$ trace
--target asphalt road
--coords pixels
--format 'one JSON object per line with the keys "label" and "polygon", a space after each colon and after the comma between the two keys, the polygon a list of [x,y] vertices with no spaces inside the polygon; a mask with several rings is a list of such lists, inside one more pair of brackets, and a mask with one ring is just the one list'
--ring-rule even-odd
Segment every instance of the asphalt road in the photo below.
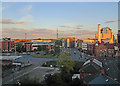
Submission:
{"label": "asphalt road", "polygon": [[[7,84],[12,83],[13,80],[16,80],[22,76],[26,75],[27,74],[32,77],[37,76],[36,74],[35,76],[35,70],[38,75],[39,73],[41,77],[44,77],[42,75],[46,74],[45,69],[42,69],[40,68],[42,64],[48,61],[53,61],[58,59],[56,58],[51,58],[53,59],[45,58],[34,58],[29,55],[20,55],[23,56],[19,59],[17,60],[25,63],[27,63],[28,62],[34,64],[32,65],[31,66],[26,68],[19,71],[17,71],[14,73],[4,78],[3,78],[2,82],[4,83],[2,84]],[[91,57],[85,54],[81,54],[83,53],[79,52],[77,48],[69,48],[67,49],[63,48],[62,50],[61,48],[61,53],[66,52],[64,51],[68,51],[71,55],[72,59],[75,61],[79,61],[84,62]],[[38,71],[39,69],[39,72]]]}
{"label": "asphalt road", "polygon": [[11,74],[8,76],[3,78],[2,81],[3,84],[7,84],[13,81],[14,78],[14,80],[22,76],[24,76],[24,75],[29,73],[33,71],[34,69],[35,71],[35,68],[39,67],[44,63],[48,61],[51,61],[56,60],[58,59],[54,59],[42,58],[34,58],[29,55],[21,55],[23,56],[19,59],[17,60],[23,62],[28,62],[28,61],[33,64],[31,66],[26,68],[19,71],[15,71],[15,73]]}
{"label": "asphalt road", "polygon": [[76,61],[84,62],[88,59],[92,57],[86,54],[82,54],[82,52],[81,52],[76,48],[63,48],[61,51],[62,54],[63,52],[68,51],[71,55],[72,59],[75,61]]}

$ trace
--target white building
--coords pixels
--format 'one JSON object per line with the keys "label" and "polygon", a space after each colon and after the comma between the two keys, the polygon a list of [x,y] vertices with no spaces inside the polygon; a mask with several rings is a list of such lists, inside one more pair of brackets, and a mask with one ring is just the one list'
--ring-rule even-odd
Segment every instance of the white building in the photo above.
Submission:
{"label": "white building", "polygon": [[82,45],[82,50],[87,50],[87,47],[88,43],[87,42],[83,42]]}

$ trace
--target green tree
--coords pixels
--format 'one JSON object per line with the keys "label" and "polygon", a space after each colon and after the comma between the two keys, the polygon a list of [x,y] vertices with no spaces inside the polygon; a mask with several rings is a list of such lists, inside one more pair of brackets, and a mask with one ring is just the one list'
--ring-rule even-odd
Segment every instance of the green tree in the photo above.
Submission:
{"label": "green tree", "polygon": [[40,83],[38,78],[30,78],[30,77],[26,75],[27,76],[25,76],[19,79],[21,80],[19,81],[21,84],[21,86],[32,86],[30,85],[37,86],[42,86]]}
{"label": "green tree", "polygon": [[65,86],[64,83],[61,78],[60,74],[56,73],[57,74],[47,76],[45,80],[48,86]]}
{"label": "green tree", "polygon": [[41,50],[44,51],[47,49],[45,45],[43,45],[42,47],[41,45]]}
{"label": "green tree", "polygon": [[38,51],[41,51],[42,50],[42,46],[38,46]]}
{"label": "green tree", "polygon": [[16,51],[19,52],[25,52],[25,47],[21,44],[23,43],[16,43]]}
{"label": "green tree", "polygon": [[60,53],[60,46],[56,45],[54,47],[55,54],[58,56]]}
{"label": "green tree", "polygon": [[54,50],[56,55],[58,56],[60,53],[60,46],[62,45],[62,41],[60,40],[56,40],[55,43]]}
{"label": "green tree", "polygon": [[62,45],[62,41],[60,40],[56,40],[55,43],[55,45],[61,46]]}
{"label": "green tree", "polygon": [[78,78],[76,78],[72,80],[71,85],[72,86],[83,86],[83,85],[80,79]]}
{"label": "green tree", "polygon": [[61,54],[60,55],[58,58],[57,64],[60,70],[68,73],[72,70],[73,70],[74,61],[72,59],[70,53],[69,53],[66,51],[65,53]]}

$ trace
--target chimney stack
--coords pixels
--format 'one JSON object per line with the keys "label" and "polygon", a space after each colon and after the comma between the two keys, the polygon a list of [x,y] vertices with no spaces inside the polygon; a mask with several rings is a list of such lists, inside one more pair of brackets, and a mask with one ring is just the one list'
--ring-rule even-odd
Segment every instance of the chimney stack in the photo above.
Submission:
{"label": "chimney stack", "polygon": [[90,64],[94,63],[93,62],[92,58],[90,61]]}
{"label": "chimney stack", "polygon": [[95,56],[93,54],[92,59],[93,61]]}
{"label": "chimney stack", "polygon": [[105,68],[101,68],[101,74],[105,74],[104,69]]}

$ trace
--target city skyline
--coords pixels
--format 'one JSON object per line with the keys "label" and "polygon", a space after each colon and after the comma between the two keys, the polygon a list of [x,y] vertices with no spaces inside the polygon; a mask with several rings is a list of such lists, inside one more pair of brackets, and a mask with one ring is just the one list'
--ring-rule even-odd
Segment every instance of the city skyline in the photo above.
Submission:
{"label": "city skyline", "polygon": [[56,38],[57,33],[56,31],[58,26],[59,32],[59,37],[75,37],[80,39],[83,38],[94,38],[95,34],[97,31],[98,30],[97,27],[98,24],[101,24],[101,28],[106,27],[106,26],[111,28],[113,32],[114,35],[116,36],[118,29],[118,3],[116,2],[71,2],[38,2],[40,3],[32,2],[33,3],[27,2],[20,2],[9,3],[9,4],[4,2],[2,5],[2,19],[0,22],[2,25],[3,29],[3,37],[20,38],[25,38],[25,35],[23,34],[27,33],[27,38],[52,38]]}

